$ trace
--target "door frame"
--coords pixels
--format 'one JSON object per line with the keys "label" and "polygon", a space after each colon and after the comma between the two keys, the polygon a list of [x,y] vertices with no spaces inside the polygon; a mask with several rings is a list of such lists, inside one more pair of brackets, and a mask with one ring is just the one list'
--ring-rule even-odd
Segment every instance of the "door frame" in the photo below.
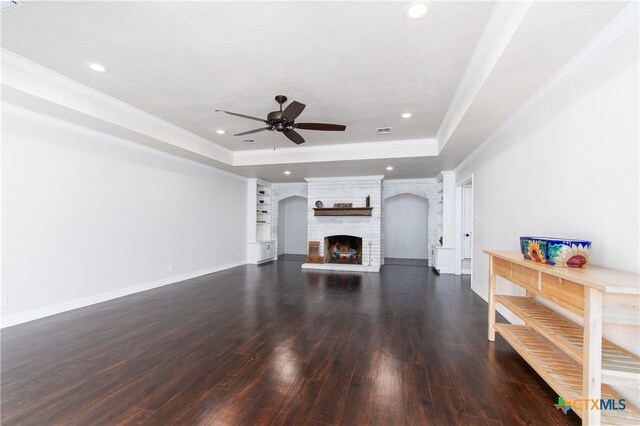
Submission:
{"label": "door frame", "polygon": [[[471,227],[473,231],[473,222],[475,218],[474,211],[475,203],[474,196],[473,173],[468,176],[459,180],[456,184],[455,191],[455,204],[454,251],[454,275],[462,275],[462,261],[464,260],[463,237],[463,187],[471,187],[471,210],[472,222]],[[473,277],[474,264],[473,247],[473,233],[472,235],[472,248],[470,272],[471,277]]]}

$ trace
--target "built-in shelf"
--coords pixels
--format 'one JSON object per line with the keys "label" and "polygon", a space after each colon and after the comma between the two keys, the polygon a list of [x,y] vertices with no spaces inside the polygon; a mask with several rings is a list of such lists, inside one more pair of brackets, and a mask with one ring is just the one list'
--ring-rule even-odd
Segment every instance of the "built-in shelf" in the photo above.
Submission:
{"label": "built-in shelf", "polygon": [[353,207],[351,208],[314,208],[314,216],[371,216],[373,207]]}
{"label": "built-in shelf", "polygon": [[259,180],[254,178],[247,181],[248,189],[247,197],[248,215],[248,225],[247,238],[248,242],[247,255],[247,262],[254,264],[266,262],[275,259],[275,243],[272,238],[271,219],[271,186],[268,182]]}

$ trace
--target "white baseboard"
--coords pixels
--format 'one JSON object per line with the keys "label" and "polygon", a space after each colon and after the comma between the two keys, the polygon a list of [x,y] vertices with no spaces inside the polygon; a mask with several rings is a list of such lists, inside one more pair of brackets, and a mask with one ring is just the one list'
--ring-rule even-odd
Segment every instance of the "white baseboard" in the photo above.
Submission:
{"label": "white baseboard", "polygon": [[[497,303],[496,309],[509,323],[519,325],[524,325],[524,322],[518,317],[512,313],[503,306]],[[471,290],[480,296],[484,301],[488,303],[488,300],[486,291],[483,291],[473,283],[471,285]]]}
{"label": "white baseboard", "polygon": [[0,329],[39,319],[45,317],[80,308],[103,302],[136,293],[172,284],[193,278],[228,269],[244,265],[248,262],[245,260],[212,267],[197,271],[164,278],[158,280],[90,296],[40,308],[4,317],[0,321]]}
{"label": "white baseboard", "polygon": [[448,268],[441,268],[438,270],[440,274],[454,274],[454,268],[450,267]]}

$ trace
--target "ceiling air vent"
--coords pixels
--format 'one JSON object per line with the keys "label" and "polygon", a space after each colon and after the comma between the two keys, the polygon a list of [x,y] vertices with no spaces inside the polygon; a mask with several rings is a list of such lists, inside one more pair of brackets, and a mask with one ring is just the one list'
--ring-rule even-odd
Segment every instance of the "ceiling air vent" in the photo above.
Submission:
{"label": "ceiling air vent", "polygon": [[1,7],[0,11],[3,12],[13,9],[15,9],[24,6],[24,4],[22,1],[14,0],[4,0],[0,2]]}
{"label": "ceiling air vent", "polygon": [[391,133],[391,129],[390,127],[387,127],[383,128],[377,128],[376,130],[378,135],[390,134]]}
{"label": "ceiling air vent", "polygon": [[257,142],[253,139],[243,139],[243,142],[249,144],[254,144]]}

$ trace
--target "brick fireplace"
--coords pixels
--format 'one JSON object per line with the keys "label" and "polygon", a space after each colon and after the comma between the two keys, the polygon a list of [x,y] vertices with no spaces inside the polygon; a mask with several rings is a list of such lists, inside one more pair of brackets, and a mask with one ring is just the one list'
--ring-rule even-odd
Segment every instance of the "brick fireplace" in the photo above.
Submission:
{"label": "brick fireplace", "polygon": [[[320,241],[320,254],[326,262],[322,264],[305,263],[302,267],[306,269],[320,269],[346,271],[378,272],[382,263],[382,175],[376,176],[345,177],[337,178],[307,178],[308,186],[308,241]],[[368,196],[371,209],[371,216],[316,216],[314,209],[318,200],[325,207],[332,207],[337,203],[352,203],[353,207],[365,207]]]}

